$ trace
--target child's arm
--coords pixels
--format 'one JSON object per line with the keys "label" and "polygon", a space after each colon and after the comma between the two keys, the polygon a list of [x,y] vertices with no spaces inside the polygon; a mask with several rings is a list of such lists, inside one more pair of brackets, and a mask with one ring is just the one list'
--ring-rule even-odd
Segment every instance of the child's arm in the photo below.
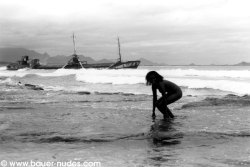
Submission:
{"label": "child's arm", "polygon": [[155,118],[156,117],[155,112],[156,105],[157,99],[157,91],[155,87],[153,86],[152,85],[153,99],[153,104],[152,117]]}

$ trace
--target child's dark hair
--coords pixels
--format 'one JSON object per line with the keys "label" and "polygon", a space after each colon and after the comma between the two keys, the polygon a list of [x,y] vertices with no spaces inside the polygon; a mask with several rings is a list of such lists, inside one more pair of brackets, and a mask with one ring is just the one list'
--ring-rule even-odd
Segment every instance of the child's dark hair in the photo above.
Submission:
{"label": "child's dark hair", "polygon": [[146,79],[146,83],[147,85],[151,85],[152,84],[151,81],[151,76],[154,76],[156,80],[156,82],[160,82],[163,81],[163,76],[162,76],[155,71],[152,71],[148,72],[145,78]]}

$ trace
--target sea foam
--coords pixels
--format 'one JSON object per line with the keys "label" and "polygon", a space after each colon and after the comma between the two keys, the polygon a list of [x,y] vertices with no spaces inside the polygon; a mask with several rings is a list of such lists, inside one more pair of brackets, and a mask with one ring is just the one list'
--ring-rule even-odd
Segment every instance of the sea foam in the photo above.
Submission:
{"label": "sea foam", "polygon": [[[213,68],[205,70],[198,69],[194,69],[176,68],[170,69],[170,67],[163,67],[157,71],[166,79],[174,82],[180,86],[194,89],[198,88],[200,89],[207,88],[240,94],[250,94],[250,89],[249,85],[250,81],[250,70],[224,70],[226,69],[218,70],[214,70]],[[42,78],[45,77],[61,77],[65,76],[72,75],[76,82],[80,82],[92,84],[103,84],[124,85],[123,87],[126,87],[126,85],[132,85],[144,84],[146,83],[145,78],[146,74],[150,71],[150,68],[145,67],[140,69],[128,69],[112,70],[104,69],[100,70],[96,69],[77,69],[79,70],[71,69],[45,70],[24,69],[16,71],[8,71],[0,68],[0,77],[28,77],[26,76],[34,77],[38,76]],[[130,87],[122,88],[122,90],[130,89]],[[87,89],[83,89],[87,91],[92,91]],[[139,88],[137,92],[141,92]]]}

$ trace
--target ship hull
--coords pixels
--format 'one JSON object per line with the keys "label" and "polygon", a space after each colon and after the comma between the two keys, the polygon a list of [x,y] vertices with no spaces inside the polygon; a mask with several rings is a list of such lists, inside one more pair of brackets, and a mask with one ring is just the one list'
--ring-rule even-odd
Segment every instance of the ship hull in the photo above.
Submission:
{"label": "ship hull", "polygon": [[29,65],[21,65],[16,63],[12,63],[12,64],[7,65],[7,70],[17,70],[25,68],[29,68]]}
{"label": "ship hull", "polygon": [[7,66],[7,70],[17,70],[25,68],[36,69],[58,69],[63,67],[61,66],[49,66],[43,65],[32,67],[29,66],[31,65],[20,65],[16,63],[17,64],[13,63],[8,65]]}
{"label": "ship hull", "polygon": [[140,62],[141,61],[128,61],[124,62],[120,62],[114,63],[111,67],[110,65],[109,69],[119,69],[130,68],[135,69],[139,66]]}
{"label": "ship hull", "polygon": [[79,69],[84,68],[89,69],[87,68],[102,69],[124,69],[126,68],[135,69],[139,66],[140,62],[141,61],[129,61],[125,62],[109,63],[90,64],[79,64],[81,63],[73,64],[69,64],[64,67],[66,69]]}
{"label": "ship hull", "polygon": [[[113,63],[109,63],[91,64],[82,64],[82,66],[79,64],[69,64],[64,67],[66,69],[79,69],[83,68],[87,69],[91,68],[96,69],[127,69],[125,68],[135,69],[138,67],[140,62],[134,61],[129,61],[127,62]],[[17,70],[25,68],[36,69],[59,69],[63,67],[64,66],[49,66],[43,65],[34,67],[30,67],[29,65],[10,64],[8,65],[7,66],[7,70]]]}

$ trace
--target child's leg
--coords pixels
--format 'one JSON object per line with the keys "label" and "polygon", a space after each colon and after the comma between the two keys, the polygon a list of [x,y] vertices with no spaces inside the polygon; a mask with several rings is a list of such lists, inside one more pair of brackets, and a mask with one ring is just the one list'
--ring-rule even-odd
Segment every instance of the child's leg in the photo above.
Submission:
{"label": "child's leg", "polygon": [[164,96],[166,104],[167,105],[171,104],[172,103],[173,103],[178,100],[182,97],[182,93],[176,93],[174,94],[167,94]]}
{"label": "child's leg", "polygon": [[164,119],[169,118],[174,118],[174,116],[170,110],[167,106],[165,102],[161,97],[158,101],[156,106],[161,113],[163,114],[164,118]]}
{"label": "child's leg", "polygon": [[171,94],[167,94],[164,96],[164,100],[162,96],[157,102],[157,107],[160,112],[164,115],[164,118],[174,118],[174,116],[170,109],[166,106],[178,100],[182,97],[182,93],[181,92],[179,93]]}
{"label": "child's leg", "polygon": [[170,118],[174,118],[174,116],[170,109],[166,106],[166,111],[168,114]]}

